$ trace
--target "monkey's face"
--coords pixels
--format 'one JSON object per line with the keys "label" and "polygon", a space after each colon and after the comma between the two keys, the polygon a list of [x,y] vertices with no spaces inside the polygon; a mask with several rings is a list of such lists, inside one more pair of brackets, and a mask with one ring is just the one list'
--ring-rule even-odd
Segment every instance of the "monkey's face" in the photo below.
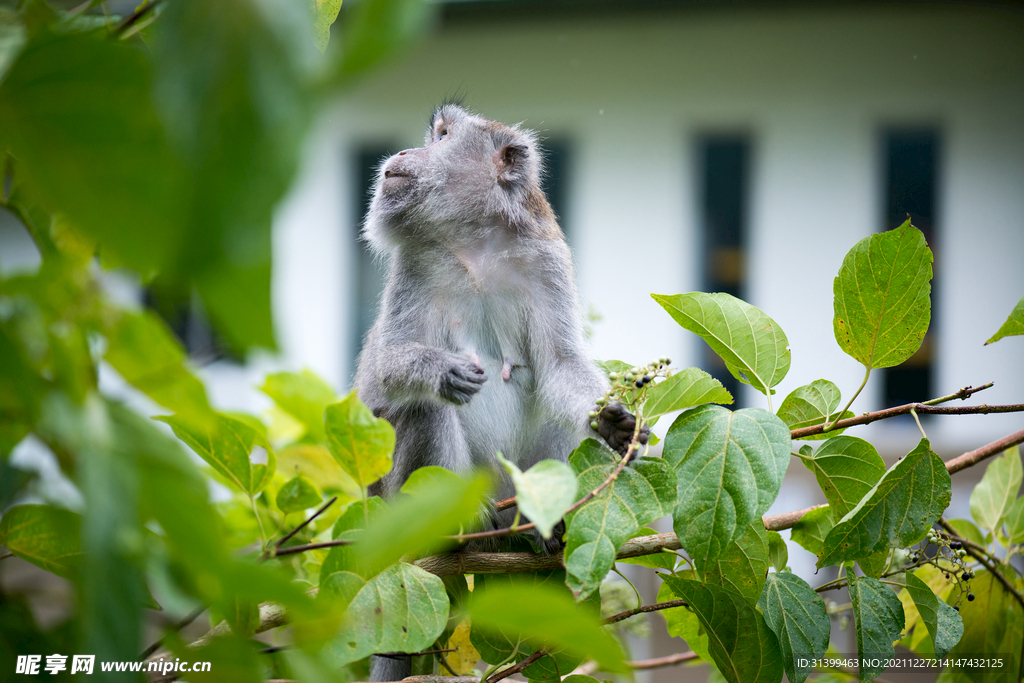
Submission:
{"label": "monkey's face", "polygon": [[540,160],[533,134],[470,114],[456,104],[441,106],[434,114],[427,130],[424,147],[404,150],[386,160],[380,167],[365,230],[370,241],[379,248],[405,243],[430,241],[448,244],[471,238],[483,229],[518,229],[540,210],[550,216],[550,210],[539,188]]}

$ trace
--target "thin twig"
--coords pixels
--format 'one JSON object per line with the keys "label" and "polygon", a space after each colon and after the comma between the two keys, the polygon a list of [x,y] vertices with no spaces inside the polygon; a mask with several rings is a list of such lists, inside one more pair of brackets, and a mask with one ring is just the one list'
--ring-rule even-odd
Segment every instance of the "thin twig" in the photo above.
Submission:
{"label": "thin twig", "polygon": [[699,654],[692,652],[678,653],[662,657],[644,660],[627,661],[627,666],[635,670],[644,670],[676,665],[695,660],[700,659]]}
{"label": "thin twig", "polygon": [[274,556],[276,557],[303,552],[316,549],[350,545],[354,542],[349,539],[334,539],[336,540],[301,545],[280,549],[275,551]]}
{"label": "thin twig", "polygon": [[[922,403],[913,403],[873,412],[837,421],[830,431],[858,425],[868,424],[880,420],[907,414],[914,410],[922,414],[935,414],[958,415],[1024,412],[1024,404],[967,406],[961,407],[937,407]],[[791,430],[791,438],[800,439],[805,437],[824,433],[824,425],[817,425],[809,427]]]}
{"label": "thin twig", "polygon": [[13,557],[15,556],[13,552],[8,552],[0,556],[0,560],[9,559],[7,558]]}
{"label": "thin twig", "polygon": [[337,500],[337,496],[334,496],[323,505],[314,513],[281,539],[275,543],[275,549],[280,549],[282,545],[313,521],[333,504]]}
{"label": "thin twig", "polygon": [[613,624],[639,614],[653,612],[678,607],[688,607],[688,603],[683,600],[674,600],[652,604],[621,612],[601,620],[603,624]]}
{"label": "thin twig", "polygon": [[487,679],[486,683],[495,683],[523,670],[545,655],[547,655],[547,650],[544,648],[538,650],[525,659],[514,665],[503,670],[497,672]]}
{"label": "thin twig", "polygon": [[[206,611],[207,607],[202,605],[196,608],[184,618],[172,626],[172,631],[176,633],[190,624],[204,612]],[[157,651],[163,643],[163,636],[144,650],[139,656],[139,660],[145,660]]]}
{"label": "thin twig", "polygon": [[159,5],[163,0],[151,0],[150,2],[136,9],[133,13],[129,15],[119,24],[115,28],[112,36],[119,37],[127,30]]}

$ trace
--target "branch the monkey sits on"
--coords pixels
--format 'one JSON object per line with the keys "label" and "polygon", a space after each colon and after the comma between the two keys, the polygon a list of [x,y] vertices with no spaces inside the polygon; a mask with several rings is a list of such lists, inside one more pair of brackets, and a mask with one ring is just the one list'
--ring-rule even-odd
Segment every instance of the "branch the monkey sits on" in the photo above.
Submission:
{"label": "branch the monkey sits on", "polygon": [[[540,184],[542,158],[535,133],[476,116],[456,104],[446,104],[434,111],[423,147],[399,152],[381,164],[363,233],[374,251],[389,258],[389,272],[377,320],[369,332],[359,359],[355,382],[361,401],[396,428],[393,470],[373,487],[385,497],[395,494],[414,469],[434,464],[460,473],[475,468],[489,468],[499,479],[498,498],[515,494],[510,479],[494,457],[497,451],[524,471],[542,458],[565,461],[582,439],[600,435],[614,449],[624,455],[635,429],[635,418],[620,404],[607,405],[599,414],[597,434],[591,429],[589,413],[608,387],[605,376],[588,357],[583,332],[583,320],[570,251]],[[372,680],[399,680],[408,675],[409,659],[373,657]],[[505,525],[512,521],[512,510],[497,514],[491,523]],[[558,550],[558,536],[544,543],[548,552]],[[645,427],[639,441],[649,440]]]}

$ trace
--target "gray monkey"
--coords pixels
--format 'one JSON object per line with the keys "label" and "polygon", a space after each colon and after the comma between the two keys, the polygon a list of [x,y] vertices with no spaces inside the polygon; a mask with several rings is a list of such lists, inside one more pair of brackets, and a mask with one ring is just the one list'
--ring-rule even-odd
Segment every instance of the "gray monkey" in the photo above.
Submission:
{"label": "gray monkey", "polygon": [[[355,383],[361,401],[396,428],[393,470],[372,488],[374,493],[392,496],[416,468],[433,464],[459,472],[481,467],[493,471],[499,480],[498,498],[514,495],[514,488],[493,455],[498,452],[524,470],[543,458],[565,461],[582,439],[595,436],[588,414],[607,387],[606,377],[587,356],[571,254],[540,184],[541,158],[535,133],[476,116],[456,104],[446,104],[434,111],[423,147],[401,151],[381,164],[363,233],[373,250],[389,259],[389,273],[378,317],[359,357]],[[612,448],[624,454],[635,430],[635,419],[623,406],[607,405],[599,415],[597,432]],[[409,674],[409,659],[374,657],[370,676],[377,681],[399,680]],[[557,537],[545,545],[548,553],[558,549]],[[639,439],[646,444],[646,428]]]}

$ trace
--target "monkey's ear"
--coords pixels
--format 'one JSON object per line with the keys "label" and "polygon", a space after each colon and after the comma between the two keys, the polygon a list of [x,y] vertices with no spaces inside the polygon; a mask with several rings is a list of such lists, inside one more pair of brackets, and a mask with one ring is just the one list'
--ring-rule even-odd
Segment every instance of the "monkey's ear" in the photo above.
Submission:
{"label": "monkey's ear", "polygon": [[514,143],[503,145],[499,150],[497,155],[498,177],[500,182],[510,183],[522,178],[524,167],[529,155],[529,148],[525,145]]}

